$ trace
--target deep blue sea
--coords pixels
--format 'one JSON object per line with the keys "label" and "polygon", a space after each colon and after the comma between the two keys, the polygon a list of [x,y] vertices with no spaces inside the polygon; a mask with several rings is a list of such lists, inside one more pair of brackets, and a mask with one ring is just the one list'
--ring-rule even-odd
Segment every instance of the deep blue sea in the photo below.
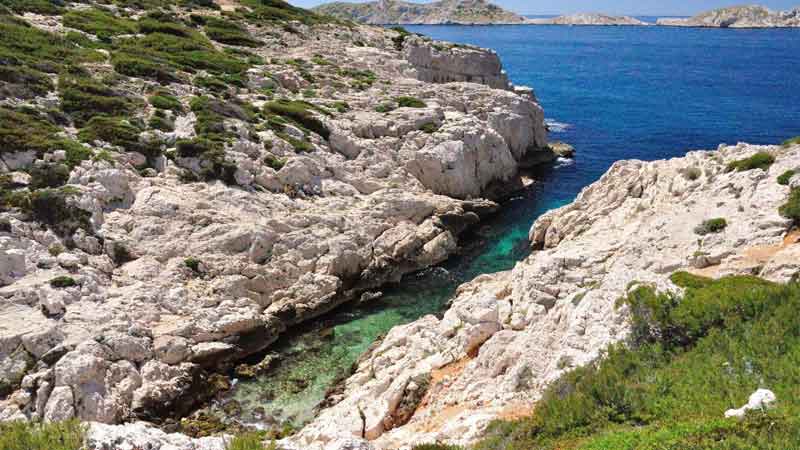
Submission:
{"label": "deep blue sea", "polygon": [[[440,267],[407,276],[398,286],[386,288],[383,297],[365,305],[347,306],[282,338],[273,350],[281,355],[279,367],[256,380],[240,383],[233,397],[242,403],[244,412],[263,408],[263,414],[298,425],[312,418],[313,410],[335,378],[342,376],[369,345],[391,327],[443,309],[458,285],[480,274],[509,269],[528,254],[527,232],[535,219],[545,211],[569,203],[583,187],[598,179],[614,161],[632,158],[650,160],[679,156],[691,149],[713,149],[723,142],[777,143],[800,133],[800,30],[729,30],[623,27],[502,26],[412,26],[407,29],[435,38],[493,48],[499,53],[513,83],[534,87],[552,129],[551,138],[573,144],[579,153],[574,161],[561,161],[535,172],[536,184],[504,205],[502,212],[469,237],[461,253]],[[258,421],[260,416],[249,414],[244,419]]]}

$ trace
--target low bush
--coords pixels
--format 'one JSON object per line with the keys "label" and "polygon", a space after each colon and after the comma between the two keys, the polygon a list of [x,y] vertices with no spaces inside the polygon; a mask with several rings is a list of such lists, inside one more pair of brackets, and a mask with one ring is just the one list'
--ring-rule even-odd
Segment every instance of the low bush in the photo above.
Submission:
{"label": "low bush", "polygon": [[65,26],[77,29],[96,36],[102,40],[106,40],[113,36],[125,34],[132,34],[137,32],[137,26],[135,21],[119,17],[106,10],[98,8],[89,8],[91,9],[71,10],[63,14],[63,22]]}
{"label": "low bush", "polygon": [[56,15],[61,14],[64,10],[64,3],[58,0],[0,0],[0,11],[2,11],[2,7],[6,7],[13,12],[20,14],[27,12],[46,15]]}
{"label": "low bush", "polygon": [[0,422],[0,449],[5,450],[79,450],[83,448],[86,434],[86,427],[75,420],[70,421],[42,424],[31,422]]}
{"label": "low bush", "polygon": [[[795,284],[781,285],[750,277],[728,277],[717,280],[694,280],[683,295],[656,292],[651,286],[640,286],[619,302],[630,307],[633,335],[630,344],[613,346],[595,363],[568,373],[549,387],[529,418],[513,422],[497,422],[490,426],[488,437],[476,446],[477,450],[559,449],[563,448],[631,450],[636,449],[768,449],[797,448],[800,443],[800,421],[797,417],[800,402],[794,394],[800,369],[796,363],[800,341],[800,320],[794,312],[800,305],[800,286]],[[775,391],[779,401],[774,409],[749,414],[743,420],[723,419],[724,410],[745,404],[749,395],[760,386]]]}
{"label": "low bush", "polygon": [[694,181],[700,178],[702,172],[699,168],[693,167],[689,167],[687,168],[683,168],[679,170],[679,173],[686,179],[690,181]]}
{"label": "low bush", "polygon": [[245,29],[237,23],[227,20],[215,17],[203,16],[204,28],[207,36],[214,41],[230,45],[250,47],[258,47],[263,44],[256,39]]}
{"label": "low bush", "polygon": [[51,279],[49,283],[53,288],[64,288],[76,286],[77,282],[71,277],[67,276],[61,276]]}
{"label": "low bush", "polygon": [[191,270],[196,273],[199,273],[200,269],[200,261],[197,259],[193,257],[189,257],[184,260],[184,265]]}
{"label": "low bush", "polygon": [[703,222],[694,229],[694,233],[702,236],[708,234],[721,232],[726,228],[728,224],[726,218],[713,218],[715,219],[710,219]]}
{"label": "low bush", "polygon": [[399,107],[416,108],[423,108],[427,106],[425,102],[415,97],[404,96],[394,98],[396,103],[397,103]]}
{"label": "low bush", "polygon": [[800,223],[800,188],[794,188],[791,192],[786,204],[782,205],[779,209],[779,213],[783,216],[792,219],[797,223]]}
{"label": "low bush", "polygon": [[782,143],[783,148],[784,147],[789,147],[791,146],[800,144],[800,136],[799,136],[792,138],[788,139]]}
{"label": "low bush", "polygon": [[44,164],[33,166],[28,172],[31,177],[29,189],[34,190],[49,188],[56,188],[65,185],[69,179],[70,171],[69,167],[64,164]]}
{"label": "low bush", "polygon": [[327,140],[330,136],[330,131],[319,119],[315,117],[312,111],[316,109],[314,106],[307,102],[282,99],[283,100],[272,101],[265,104],[264,109],[267,114],[274,114],[285,118],[321,136]]}
{"label": "low bush", "polygon": [[81,141],[89,143],[96,141],[103,141],[121,147],[127,151],[135,151],[147,153],[146,148],[139,140],[139,135],[143,131],[121,117],[94,116],[78,133],[78,137]]}
{"label": "low bush", "polygon": [[750,157],[735,161],[730,162],[727,167],[727,171],[746,171],[756,169],[766,170],[775,162],[775,158],[771,154],[764,152],[758,152]]}
{"label": "low bush", "polygon": [[56,189],[41,189],[31,193],[28,197],[26,205],[21,205],[25,209],[29,209],[34,219],[48,226],[58,235],[69,237],[78,229],[82,229],[91,234],[93,233],[90,221],[91,217],[90,213],[69,203],[68,199],[77,193],[66,187]]}
{"label": "low bush", "polygon": [[279,158],[271,154],[264,157],[264,164],[273,169],[277,171],[281,170],[285,165],[287,161],[283,158]]}
{"label": "low bush", "polygon": [[397,36],[393,37],[392,38],[393,43],[396,50],[401,51],[403,48],[406,38],[412,34],[406,30],[406,29],[400,26],[390,28],[394,31],[398,33]]}
{"label": "low bush", "polygon": [[166,132],[171,132],[175,130],[175,124],[170,120],[160,116],[155,115],[150,118],[148,122],[148,126],[149,128]]}
{"label": "low bush", "polygon": [[788,185],[791,179],[795,174],[796,172],[793,170],[787,170],[787,171],[780,175],[777,179],[778,184],[783,185]]}
{"label": "low bush", "polygon": [[63,111],[69,114],[78,126],[82,126],[92,118],[99,115],[108,116],[129,116],[136,108],[135,102],[110,87],[105,83],[91,78],[84,70],[77,69],[67,73],[62,74],[59,80],[59,90]]}
{"label": "low bush", "polygon": [[154,108],[173,111],[179,113],[183,111],[183,107],[179,99],[167,92],[160,91],[149,97],[149,102]]}

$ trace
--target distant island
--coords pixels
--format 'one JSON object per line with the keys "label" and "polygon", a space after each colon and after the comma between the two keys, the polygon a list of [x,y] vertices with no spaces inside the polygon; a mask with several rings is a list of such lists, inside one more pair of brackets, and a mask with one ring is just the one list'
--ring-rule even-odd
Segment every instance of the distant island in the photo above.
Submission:
{"label": "distant island", "polygon": [[657,24],[663,26],[690,27],[740,28],[768,28],[791,27],[800,27],[800,7],[790,11],[782,11],[776,12],[760,5],[750,5],[746,6],[739,6],[717,9],[705,12],[690,18],[679,19],[663,18],[658,20]]}
{"label": "distant island", "polygon": [[315,12],[343,19],[375,25],[396,24],[402,25],[419,24],[522,24],[528,22],[527,18],[504,9],[485,0],[443,0],[431,3],[423,4],[394,0],[379,0],[374,2],[362,3],[352,3],[338,2],[321,5],[313,9]]}
{"label": "distant island", "polygon": [[595,25],[618,26],[646,26],[652,24],[627,16],[614,16],[603,14],[592,14],[582,13],[580,14],[566,15],[553,18],[533,19],[529,19],[528,23],[532,24],[549,25]]}

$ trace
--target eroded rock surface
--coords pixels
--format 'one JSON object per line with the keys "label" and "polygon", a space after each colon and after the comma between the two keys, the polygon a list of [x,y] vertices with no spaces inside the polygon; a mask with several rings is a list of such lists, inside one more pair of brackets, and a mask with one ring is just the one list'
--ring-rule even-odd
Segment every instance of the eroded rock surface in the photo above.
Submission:
{"label": "eroded rock surface", "polygon": [[735,28],[767,28],[800,27],[800,8],[787,11],[773,11],[762,6],[754,5],[748,5],[716,9],[702,13],[690,18],[662,18],[657,21],[658,25],[667,26],[692,27]]}
{"label": "eroded rock surface", "polygon": [[[798,233],[790,233],[792,222],[778,213],[791,188],[777,184],[777,176],[800,165],[800,145],[789,148],[740,144],[705,152],[690,152],[686,157],[654,162],[618,161],[600,180],[584,189],[573,203],[541,216],[532,227],[530,237],[535,251],[511,271],[481,276],[462,286],[442,320],[429,316],[395,329],[360,364],[338,401],[287,443],[309,449],[323,448],[327,442],[347,436],[360,436],[363,425],[367,437],[379,449],[408,448],[416,443],[443,442],[464,445],[475,441],[492,419],[526,416],[546,385],[566,371],[594,360],[603,348],[628,336],[627,313],[614,305],[633,282],[652,283],[659,289],[677,289],[668,278],[679,269],[714,277],[730,274],[754,274],[776,281],[787,282],[800,268]],[[398,407],[408,402],[409,386],[425,376],[431,379],[425,395],[410,420],[397,423]],[[757,152],[769,152],[778,159],[769,169],[729,173],[726,163],[750,156]],[[722,232],[699,235],[694,231],[699,224],[711,218],[725,218],[728,225]]]}
{"label": "eroded rock surface", "polygon": [[[205,44],[214,57],[248,55],[229,63],[246,69],[231,81],[202,70],[147,73],[141,77],[120,74],[114,46],[92,54],[76,81],[42,82],[43,95],[1,97],[0,112],[20,123],[29,120],[73,144],[33,150],[1,148],[2,190],[30,202],[3,202],[0,225],[0,419],[82,420],[109,424],[181,416],[230,385],[214,375],[245,356],[264,349],[288,328],[320,315],[367,290],[442,261],[458,248],[459,234],[498,208],[492,195],[519,186],[518,169],[529,157],[549,157],[542,111],[531,91],[510,86],[494,53],[476,48],[439,47],[435,42],[376,27],[342,25],[311,17],[307,23],[238,22],[248,47],[212,42],[208,26],[220,11],[195,7],[191,11],[169,4],[161,25]],[[43,117],[61,107],[66,83],[84,84],[101,93],[100,80],[113,88],[105,99],[119,98],[129,109],[124,119],[80,118],[70,110],[53,120]],[[90,32],[72,29],[63,17],[70,8],[89,8],[93,5],[68,5],[61,15],[21,14],[14,19],[30,25],[34,33],[76,33],[90,40],[101,39]],[[140,446],[137,430],[98,427],[95,441]],[[432,80],[411,53],[427,49],[437,62],[427,65],[438,73],[459,74]],[[152,435],[155,448],[189,448],[180,439]],[[143,10],[112,8],[108,14],[142,19]],[[146,28],[137,34],[113,37],[118,40],[143,39]],[[99,126],[116,127],[108,134]]]}

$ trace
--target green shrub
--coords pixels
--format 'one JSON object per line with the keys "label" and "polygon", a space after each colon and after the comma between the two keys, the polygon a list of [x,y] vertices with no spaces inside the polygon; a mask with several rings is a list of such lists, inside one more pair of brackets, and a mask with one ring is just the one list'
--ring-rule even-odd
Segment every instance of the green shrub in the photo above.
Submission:
{"label": "green shrub", "polygon": [[295,150],[296,151],[301,153],[306,152],[311,152],[315,149],[312,144],[306,141],[297,139],[285,133],[279,132],[275,134],[278,136],[278,137],[292,145]]}
{"label": "green shrub", "polygon": [[687,288],[697,289],[705,287],[711,284],[713,280],[709,278],[688,273],[683,271],[674,273],[670,276],[670,280],[676,285],[680,287]]}
{"label": "green shrub", "polygon": [[91,234],[93,233],[90,220],[92,216],[89,212],[67,203],[67,199],[75,195],[75,192],[67,188],[58,189],[41,189],[29,194],[27,208],[29,208],[34,219],[49,226],[57,234],[64,236],[71,236],[76,230],[82,229]]}
{"label": "green shrub", "polygon": [[327,140],[330,135],[330,130],[318,119],[313,114],[311,110],[316,109],[314,106],[307,102],[283,99],[266,103],[264,107],[265,112],[269,114],[273,114],[281,116],[321,136]]}
{"label": "green shrub", "polygon": [[704,235],[714,233],[718,233],[724,230],[728,226],[726,219],[722,218],[713,218],[715,219],[710,219],[703,222],[694,229],[694,232],[699,235]]}
{"label": "green shrub", "polygon": [[283,158],[279,158],[271,154],[264,157],[264,163],[269,167],[277,171],[281,170],[285,165],[287,161]]}
{"label": "green shrub", "polygon": [[158,109],[169,110],[179,113],[183,111],[183,106],[178,98],[168,93],[164,92],[158,92],[149,98],[149,102],[153,107]]}
{"label": "green shrub", "polygon": [[287,22],[298,21],[309,25],[337,21],[331,17],[319,15],[305,9],[293,6],[288,3],[281,0],[240,0],[240,4],[250,9],[244,15],[247,20],[257,25],[267,22],[278,22],[288,24]]}
{"label": "green shrub", "polygon": [[746,171],[756,169],[766,170],[775,162],[775,158],[771,154],[764,152],[758,152],[750,157],[735,161],[730,162],[727,167],[727,171]]}
{"label": "green shrub", "polygon": [[188,268],[192,270],[193,272],[198,273],[200,272],[200,260],[197,259],[193,257],[189,257],[184,260],[184,265]]}
{"label": "green shrub", "polygon": [[45,164],[32,166],[29,172],[31,179],[28,189],[35,190],[49,188],[56,188],[65,185],[69,179],[70,171],[69,167],[63,164]]}
{"label": "green shrub", "polygon": [[149,128],[166,132],[170,132],[174,131],[175,127],[173,122],[165,118],[155,115],[150,118],[148,122],[148,126]]}
{"label": "green shrub", "polygon": [[195,131],[201,137],[213,140],[223,141],[228,138],[233,137],[232,133],[226,131],[224,125],[225,118],[233,118],[246,121],[250,121],[254,120],[254,112],[247,106],[231,102],[227,102],[207,96],[193,97],[190,103],[191,110],[196,114],[197,120],[195,124]]}
{"label": "green shrub", "polygon": [[421,445],[413,446],[412,450],[465,450],[461,447],[441,444],[425,444]]}
{"label": "green shrub", "polygon": [[95,116],[78,132],[78,137],[81,141],[89,143],[96,141],[104,141],[117,146],[121,147],[127,151],[137,151],[143,153],[148,153],[146,147],[140,142],[139,137],[142,131],[124,119],[119,117]]}
{"label": "green shrub", "polygon": [[399,107],[416,108],[423,108],[427,106],[425,102],[421,100],[414,97],[402,96],[394,99],[396,103],[397,103]]}
{"label": "green shrub", "polygon": [[0,422],[0,449],[5,450],[79,450],[83,448],[87,428],[76,420],[69,421],[44,424],[29,422]]}
{"label": "green shrub", "polygon": [[398,33],[397,35],[391,38],[393,42],[394,46],[396,50],[401,51],[403,48],[406,38],[412,34],[406,30],[406,29],[400,26],[397,26],[390,29]]}
{"label": "green shrub", "polygon": [[63,111],[71,115],[77,126],[82,126],[93,117],[98,115],[113,116],[126,116],[132,114],[135,108],[135,103],[131,100],[102,82],[93,79],[80,69],[69,73],[62,74],[59,80],[59,89]]}
{"label": "green shrub", "polygon": [[800,188],[794,188],[791,192],[788,200],[786,204],[782,205],[779,209],[779,213],[783,216],[792,219],[796,222],[800,222]]}
{"label": "green shrub", "polygon": [[67,276],[61,276],[51,279],[49,283],[53,288],[64,288],[76,286],[77,282],[71,277]]}
{"label": "green shrub", "polygon": [[205,153],[212,151],[218,146],[208,139],[198,138],[190,140],[185,139],[183,140],[178,140],[176,144],[176,148],[178,156],[183,157],[198,157]]}
{"label": "green shrub", "polygon": [[260,47],[263,43],[254,38],[249,32],[237,23],[227,20],[209,16],[203,17],[204,23],[204,28],[207,36],[214,41],[230,45],[250,47]]}
{"label": "green shrub", "polygon": [[2,11],[2,7],[6,7],[10,10],[18,14],[29,12],[46,15],[56,15],[61,14],[64,10],[62,2],[57,0],[0,0],[0,12]]}
{"label": "green shrub", "polygon": [[17,65],[17,61],[10,59],[4,59],[0,55],[0,99],[14,97],[28,99],[44,95],[54,89],[54,85],[46,75],[39,71],[23,66]]}
{"label": "green shrub", "polygon": [[83,31],[97,36],[102,39],[107,39],[113,36],[124,34],[131,34],[136,33],[137,29],[136,23],[137,22],[116,16],[108,11],[97,8],[89,8],[91,9],[71,10],[63,15],[63,21],[65,26]]}
{"label": "green shrub", "polygon": [[425,124],[419,129],[422,131],[427,134],[432,134],[439,130],[440,127],[435,123],[431,122]]}
{"label": "green shrub", "polygon": [[693,167],[679,169],[679,173],[686,179],[690,181],[694,181],[700,178],[702,172],[699,168]]}
{"label": "green shrub", "polygon": [[347,102],[341,101],[337,101],[332,104],[332,108],[334,108],[337,112],[341,113],[345,113],[349,111],[350,111],[351,107],[350,106]]}
{"label": "green shrub", "polygon": [[789,147],[791,146],[800,144],[800,136],[798,136],[787,140],[782,143],[783,147]]}
{"label": "green shrub", "polygon": [[783,185],[788,185],[791,179],[795,174],[796,172],[793,170],[787,170],[787,171],[780,175],[777,179],[778,184]]}
{"label": "green shrub", "polygon": [[350,78],[354,80],[352,85],[355,89],[364,90],[372,86],[377,80],[377,76],[372,70],[361,70],[346,68],[339,70],[339,75],[341,76]]}
{"label": "green shrub", "polygon": [[[531,417],[514,422],[497,422],[491,425],[487,437],[475,446],[476,450],[560,449],[566,448],[630,450],[639,449],[770,449],[797,448],[800,444],[800,421],[797,417],[800,401],[796,397],[800,335],[800,321],[795,312],[800,305],[800,285],[779,285],[752,277],[727,277],[717,280],[705,280],[694,287],[687,287],[684,296],[657,292],[651,287],[641,286],[620,301],[630,308],[634,338],[628,346],[615,345],[594,363],[566,374],[548,388],[536,406]],[[745,404],[750,393],[761,386],[775,391],[779,402],[768,412],[753,412],[743,420],[723,419],[724,410]]]}
{"label": "green shrub", "polygon": [[209,180],[217,179],[231,185],[236,184],[235,175],[237,169],[235,164],[226,160],[224,147],[221,143],[202,138],[196,138],[192,140],[179,140],[176,144],[177,155],[181,157],[191,157],[201,159],[202,172],[199,174],[202,179]]}
{"label": "green shrub", "polygon": [[380,104],[374,108],[375,111],[381,113],[387,113],[392,111],[396,109],[395,105],[391,103],[384,103]]}

